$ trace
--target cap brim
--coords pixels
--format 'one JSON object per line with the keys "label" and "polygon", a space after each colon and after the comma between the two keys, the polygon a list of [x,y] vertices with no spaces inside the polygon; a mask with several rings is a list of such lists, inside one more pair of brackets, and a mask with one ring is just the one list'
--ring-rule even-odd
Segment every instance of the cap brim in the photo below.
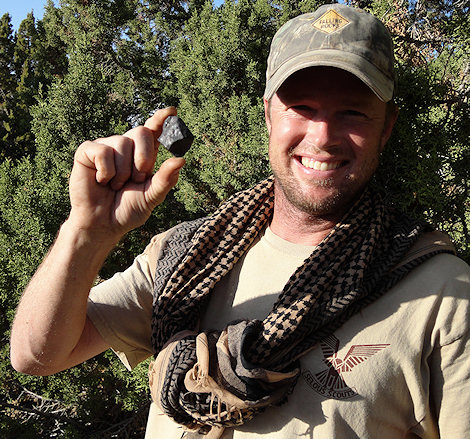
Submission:
{"label": "cap brim", "polygon": [[319,66],[335,67],[349,72],[353,74],[366,84],[377,96],[381,101],[388,102],[393,98],[394,84],[394,80],[385,75],[367,60],[359,55],[333,49],[322,49],[304,53],[291,59],[284,63],[272,76],[267,82],[264,95],[265,99],[271,99],[278,89],[287,78],[297,71],[310,67]]}

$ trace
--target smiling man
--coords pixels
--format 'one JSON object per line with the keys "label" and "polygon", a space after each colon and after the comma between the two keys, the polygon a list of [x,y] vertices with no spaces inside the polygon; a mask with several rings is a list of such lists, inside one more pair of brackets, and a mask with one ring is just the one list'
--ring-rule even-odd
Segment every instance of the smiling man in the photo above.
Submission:
{"label": "smiling man", "polygon": [[22,297],[12,331],[12,363],[17,370],[43,376],[71,367],[111,347],[129,369],[152,355],[149,378],[152,400],[146,438],[335,438],[340,439],[461,438],[470,436],[470,318],[470,268],[453,254],[453,246],[444,235],[386,205],[369,184],[397,118],[391,37],[381,22],[366,12],[335,3],[288,21],[274,37],[268,61],[264,102],[273,177],[231,197],[212,216],[183,224],[155,237],[130,268],[93,288],[92,283],[107,254],[125,233],[143,222],[176,183],[184,158],[171,158],[151,176],[163,122],[175,109],[160,110],[143,125],[122,135],[83,143],[77,151],[70,181],[71,212],[49,253]]}
{"label": "smiling man", "polygon": [[389,113],[387,104],[379,99],[363,82],[349,72],[331,67],[310,67],[292,74],[282,85],[268,103],[265,98],[266,119],[270,137],[269,158],[275,178],[275,193],[276,199],[273,224],[277,224],[277,209],[283,209],[282,214],[294,218],[299,215],[307,218],[307,234],[311,234],[310,220],[316,223],[327,218],[326,231],[336,224],[361,194],[377,168],[380,153],[389,137],[396,118],[396,111]]}

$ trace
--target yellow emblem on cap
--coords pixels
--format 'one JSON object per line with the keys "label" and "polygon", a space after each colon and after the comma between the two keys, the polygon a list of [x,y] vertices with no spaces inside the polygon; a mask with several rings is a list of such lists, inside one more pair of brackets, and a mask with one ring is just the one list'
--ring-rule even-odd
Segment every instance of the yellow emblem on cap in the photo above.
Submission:
{"label": "yellow emblem on cap", "polygon": [[344,27],[350,23],[349,21],[340,15],[340,14],[333,10],[330,10],[324,14],[313,23],[313,26],[317,29],[321,31],[329,34],[334,32]]}

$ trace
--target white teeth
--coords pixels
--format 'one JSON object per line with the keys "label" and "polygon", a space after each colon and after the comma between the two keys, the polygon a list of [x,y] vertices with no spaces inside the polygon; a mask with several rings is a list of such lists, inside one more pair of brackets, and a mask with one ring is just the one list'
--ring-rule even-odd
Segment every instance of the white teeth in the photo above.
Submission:
{"label": "white teeth", "polygon": [[302,165],[308,168],[315,169],[315,170],[326,171],[335,169],[339,167],[341,163],[340,161],[330,162],[324,162],[315,160],[311,158],[306,157],[302,157],[301,160]]}

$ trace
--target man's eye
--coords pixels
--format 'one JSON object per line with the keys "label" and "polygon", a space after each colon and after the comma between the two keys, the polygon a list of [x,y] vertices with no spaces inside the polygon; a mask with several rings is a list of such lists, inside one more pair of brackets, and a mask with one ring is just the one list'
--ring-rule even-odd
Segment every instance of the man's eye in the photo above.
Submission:
{"label": "man's eye", "polygon": [[300,113],[311,112],[312,110],[311,108],[305,105],[298,105],[291,107],[293,110]]}
{"label": "man's eye", "polygon": [[367,117],[366,114],[356,110],[346,110],[341,113],[345,116],[356,117],[360,117],[365,118]]}

